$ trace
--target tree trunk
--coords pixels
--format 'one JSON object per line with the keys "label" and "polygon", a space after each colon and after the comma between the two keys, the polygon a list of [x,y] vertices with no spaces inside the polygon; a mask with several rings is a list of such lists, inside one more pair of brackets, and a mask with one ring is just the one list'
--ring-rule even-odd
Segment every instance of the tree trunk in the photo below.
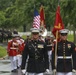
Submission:
{"label": "tree trunk", "polygon": [[76,45],[76,32],[74,27],[74,42]]}
{"label": "tree trunk", "polygon": [[23,32],[26,32],[26,25],[23,25]]}

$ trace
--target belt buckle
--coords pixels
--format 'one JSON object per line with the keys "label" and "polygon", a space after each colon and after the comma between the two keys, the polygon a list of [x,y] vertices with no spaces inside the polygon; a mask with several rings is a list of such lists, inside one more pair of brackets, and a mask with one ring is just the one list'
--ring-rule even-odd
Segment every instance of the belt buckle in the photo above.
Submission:
{"label": "belt buckle", "polygon": [[65,59],[66,59],[66,56],[62,57]]}

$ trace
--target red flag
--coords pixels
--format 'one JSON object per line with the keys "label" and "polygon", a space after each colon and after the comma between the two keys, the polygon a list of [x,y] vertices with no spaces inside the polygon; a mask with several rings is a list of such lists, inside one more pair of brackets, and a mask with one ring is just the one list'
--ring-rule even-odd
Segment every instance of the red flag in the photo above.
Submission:
{"label": "red flag", "polygon": [[40,10],[40,25],[44,27],[45,29],[45,17],[43,5],[41,5]]}
{"label": "red flag", "polygon": [[62,29],[64,29],[64,25],[62,21],[62,19],[60,13],[60,6],[57,7],[57,8],[55,20],[54,27],[52,31],[52,32],[56,38],[56,31],[58,31]]}

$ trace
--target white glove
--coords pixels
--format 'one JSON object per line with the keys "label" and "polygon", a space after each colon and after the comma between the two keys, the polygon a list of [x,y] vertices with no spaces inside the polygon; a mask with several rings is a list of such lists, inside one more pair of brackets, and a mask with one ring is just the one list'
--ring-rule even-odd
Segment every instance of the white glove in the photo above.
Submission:
{"label": "white glove", "polygon": [[74,69],[73,68],[72,72],[76,73],[76,70]]}
{"label": "white glove", "polygon": [[49,69],[46,69],[46,72],[49,73],[50,72]]}
{"label": "white glove", "polygon": [[56,69],[52,70],[55,72],[56,72]]}
{"label": "white glove", "polygon": [[24,74],[26,73],[26,70],[25,69],[21,70],[23,75]]}
{"label": "white glove", "polygon": [[56,71],[56,68],[55,70],[54,68],[53,73],[55,75]]}

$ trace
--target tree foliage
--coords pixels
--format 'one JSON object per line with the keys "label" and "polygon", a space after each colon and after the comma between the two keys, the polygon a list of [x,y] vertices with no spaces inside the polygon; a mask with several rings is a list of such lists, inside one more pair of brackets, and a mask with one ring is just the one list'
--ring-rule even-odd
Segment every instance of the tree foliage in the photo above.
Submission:
{"label": "tree foliage", "polygon": [[65,27],[72,26],[76,27],[75,23],[76,17],[76,12],[75,14],[76,10],[76,0],[47,0],[49,1],[45,0],[41,1],[42,0],[0,0],[0,27],[6,27],[6,28],[10,27],[11,28],[16,28],[14,27],[18,28],[25,25],[27,28],[27,29],[31,27],[32,26],[34,11],[34,7],[36,7],[36,8],[40,13],[40,5],[42,4],[44,5],[45,17],[45,22],[48,30],[50,30],[51,27],[53,27],[55,18],[56,9],[58,5],[58,1],[61,8],[60,11],[63,22],[65,26]]}

